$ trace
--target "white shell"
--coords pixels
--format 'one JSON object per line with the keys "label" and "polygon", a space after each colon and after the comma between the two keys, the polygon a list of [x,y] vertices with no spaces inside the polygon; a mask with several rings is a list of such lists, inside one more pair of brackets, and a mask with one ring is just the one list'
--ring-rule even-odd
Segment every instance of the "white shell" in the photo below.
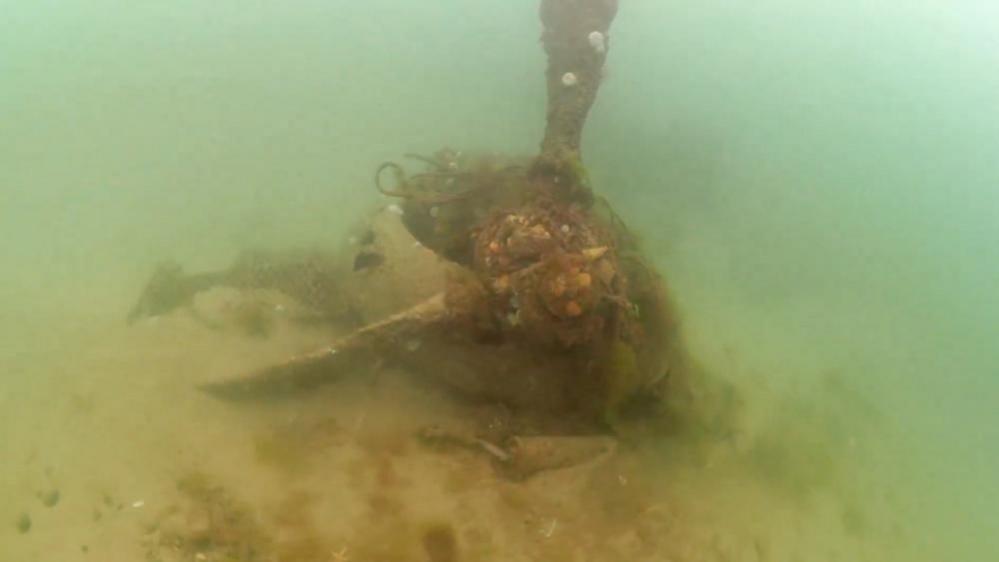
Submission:
{"label": "white shell", "polygon": [[595,52],[602,54],[606,51],[606,40],[604,34],[599,31],[592,31],[588,36],[588,41],[591,46]]}
{"label": "white shell", "polygon": [[578,78],[574,73],[570,72],[566,72],[561,79],[562,84],[566,87],[570,87],[575,86],[578,82]]}

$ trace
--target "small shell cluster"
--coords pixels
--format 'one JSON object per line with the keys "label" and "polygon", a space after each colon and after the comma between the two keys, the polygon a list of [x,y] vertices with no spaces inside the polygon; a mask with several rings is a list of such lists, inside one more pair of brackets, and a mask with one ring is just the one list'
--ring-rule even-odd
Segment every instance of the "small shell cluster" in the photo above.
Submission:
{"label": "small shell cluster", "polygon": [[618,277],[616,260],[602,230],[584,214],[543,203],[532,203],[521,208],[489,219],[477,234],[473,259],[475,269],[484,277],[495,317],[505,318],[508,329],[514,327],[533,341],[565,347],[585,345],[599,337],[607,323],[616,321],[615,309],[600,304],[626,299]]}
{"label": "small shell cluster", "polygon": [[[594,30],[587,35],[587,41],[593,51],[599,55],[606,53],[607,45],[607,39],[604,33]],[[561,77],[561,82],[564,87],[568,88],[576,86],[580,80],[574,72],[565,72]]]}
{"label": "small shell cluster", "polygon": [[601,54],[606,53],[606,38],[604,34],[599,31],[592,31],[587,38],[590,45],[596,53]]}

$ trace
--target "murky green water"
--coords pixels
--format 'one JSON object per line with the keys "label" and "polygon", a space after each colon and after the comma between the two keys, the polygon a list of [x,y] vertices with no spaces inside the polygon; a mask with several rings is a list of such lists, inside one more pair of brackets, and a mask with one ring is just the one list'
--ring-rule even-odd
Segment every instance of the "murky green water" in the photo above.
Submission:
{"label": "murky green water", "polygon": [[[730,446],[714,460],[679,454],[677,443],[661,443],[666,461],[645,477],[671,507],[669,540],[695,547],[645,552],[647,560],[990,560],[998,550],[999,395],[996,316],[999,312],[999,108],[999,9],[986,2],[756,2],[752,4],[624,1],[612,31],[607,77],[586,132],[585,156],[596,185],[641,236],[671,285],[696,356],[738,390],[739,421]],[[305,412],[329,411],[320,403],[285,405],[255,413],[220,406],[191,390],[207,371],[265,364],[326,335],[283,331],[269,343],[207,331],[182,317],[130,330],[123,318],[156,263],[173,257],[192,270],[222,267],[245,248],[337,247],[355,217],[378,202],[370,179],[375,165],[407,151],[428,152],[442,146],[534,153],[544,121],[543,57],[534,2],[373,1],[248,4],[241,2],[6,2],[0,24],[0,552],[12,560],[135,560],[149,534],[142,510],[171,502],[174,482],[191,469],[225,476],[228,486],[254,497],[285,497],[301,488],[341,494],[313,511],[325,542],[350,545],[367,529],[344,494],[361,483],[328,473],[275,477],[244,466],[254,430],[269,431]],[[436,518],[486,518],[460,539],[468,559],[588,559],[565,542],[519,547],[512,521],[538,516],[541,540],[551,538],[544,509],[511,498],[500,511],[457,503],[433,484],[435,472],[416,461],[395,465]],[[43,499],[56,488],[61,500],[50,508]],[[343,405],[354,419],[359,398]]]}

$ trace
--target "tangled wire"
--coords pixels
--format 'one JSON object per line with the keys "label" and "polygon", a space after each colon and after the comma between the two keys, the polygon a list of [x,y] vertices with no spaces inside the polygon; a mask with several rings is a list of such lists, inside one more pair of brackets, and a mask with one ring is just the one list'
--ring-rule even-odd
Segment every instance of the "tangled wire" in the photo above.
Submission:
{"label": "tangled wire", "polygon": [[[497,179],[524,174],[524,166],[508,166],[495,172],[475,172],[459,170],[455,161],[447,162],[440,157],[434,158],[410,153],[403,156],[428,164],[433,170],[412,175],[407,179],[403,166],[391,161],[383,162],[376,170],[374,178],[376,188],[384,195],[412,200],[425,205],[439,205],[468,199],[503,183],[498,181],[482,181],[483,177],[495,175]],[[394,174],[395,188],[389,189],[382,183],[382,174],[389,169]],[[466,185],[474,184],[470,187],[456,191],[441,191],[439,187],[452,188],[456,185]]]}

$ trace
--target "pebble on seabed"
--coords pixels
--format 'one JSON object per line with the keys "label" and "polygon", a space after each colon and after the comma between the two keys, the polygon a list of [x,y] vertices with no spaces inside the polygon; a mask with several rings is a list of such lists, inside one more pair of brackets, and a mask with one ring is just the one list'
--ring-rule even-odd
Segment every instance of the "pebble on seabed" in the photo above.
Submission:
{"label": "pebble on seabed", "polygon": [[49,507],[53,507],[59,503],[60,499],[60,494],[59,490],[53,490],[39,495],[39,496],[44,506]]}
{"label": "pebble on seabed", "polygon": [[20,534],[24,534],[30,531],[32,525],[32,521],[30,517],[27,513],[22,513],[17,522],[17,528]]}

